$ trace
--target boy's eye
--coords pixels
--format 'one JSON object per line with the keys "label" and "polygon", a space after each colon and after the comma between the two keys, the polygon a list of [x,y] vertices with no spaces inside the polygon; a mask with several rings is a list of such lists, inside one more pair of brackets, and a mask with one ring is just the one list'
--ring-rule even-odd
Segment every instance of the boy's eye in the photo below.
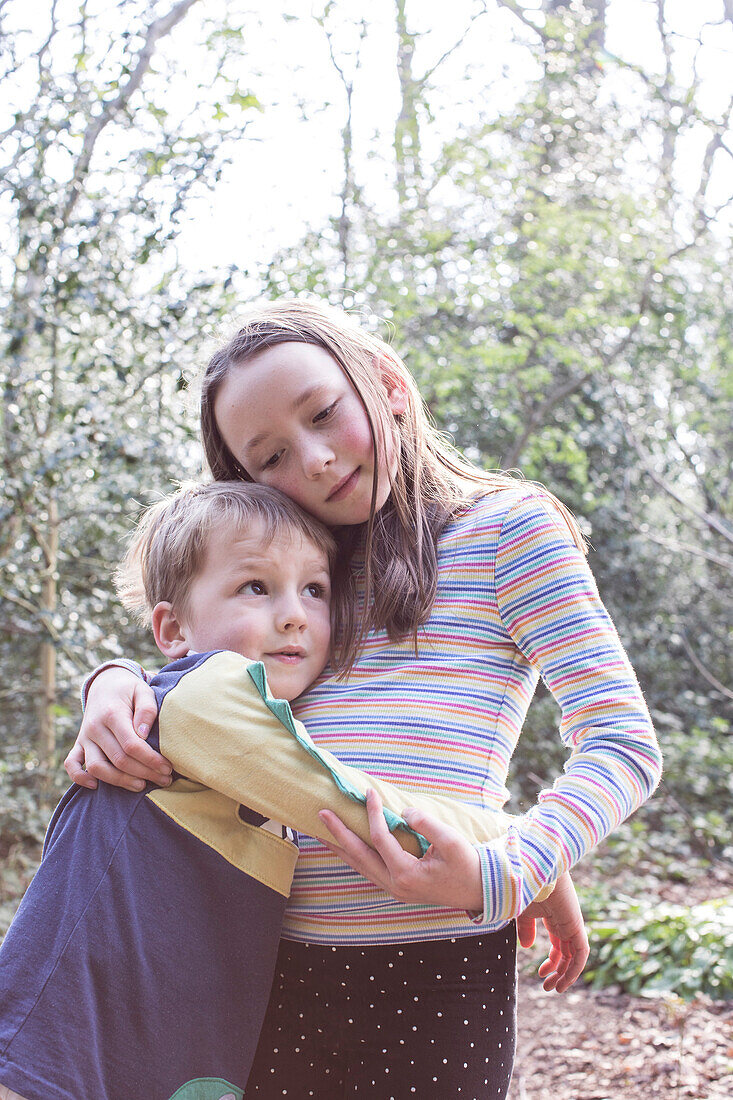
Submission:
{"label": "boy's eye", "polygon": [[267,594],[265,583],[255,580],[245,583],[240,587],[239,592],[245,594],[249,594],[258,596]]}
{"label": "boy's eye", "polygon": [[326,595],[326,589],[324,585],[316,582],[312,582],[306,586],[305,591],[312,597],[318,599],[323,599]]}
{"label": "boy's eye", "polygon": [[333,403],[321,411],[313,417],[313,422],[316,423],[327,420],[335,408],[337,402],[334,401]]}

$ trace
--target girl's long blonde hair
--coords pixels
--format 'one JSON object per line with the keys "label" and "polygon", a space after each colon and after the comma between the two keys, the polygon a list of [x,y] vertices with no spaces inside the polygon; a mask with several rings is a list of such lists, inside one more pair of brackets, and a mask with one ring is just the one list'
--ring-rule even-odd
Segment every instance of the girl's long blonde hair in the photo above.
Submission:
{"label": "girl's long blonde hair", "polygon": [[[436,595],[438,569],[437,540],[447,523],[478,497],[520,484],[517,478],[504,473],[485,472],[465,459],[434,426],[406,365],[383,340],[361,328],[348,314],[312,300],[296,299],[267,303],[250,312],[236,335],[212,356],[203,378],[201,396],[201,425],[204,450],[215,480],[253,479],[224,443],[213,412],[218,390],[231,370],[267,348],[286,342],[302,342],[322,347],[331,354],[353,386],[365,409],[376,453],[385,454],[388,437],[392,438],[400,456],[387,502],[378,512],[375,508],[378,462],[374,464],[371,513],[366,523],[334,530],[339,549],[335,570],[333,612],[335,661],[345,675],[349,670],[368,631],[384,628],[392,640],[412,635],[416,647],[419,627],[427,621]],[[585,541],[572,515],[547,489],[535,483],[534,488],[562,515],[576,544],[585,551]],[[357,610],[355,579],[350,563],[357,546],[364,550],[364,601],[361,615]],[[391,412],[387,394],[397,386],[406,396],[406,408],[398,417]]]}

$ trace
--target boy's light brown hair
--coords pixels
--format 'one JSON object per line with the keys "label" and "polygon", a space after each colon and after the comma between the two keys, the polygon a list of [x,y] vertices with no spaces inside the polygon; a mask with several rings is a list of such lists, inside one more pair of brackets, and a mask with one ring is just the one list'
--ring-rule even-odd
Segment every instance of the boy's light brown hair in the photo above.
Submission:
{"label": "boy's light brown hair", "polygon": [[152,609],[162,601],[169,602],[179,614],[184,612],[192,581],[202,571],[211,531],[221,527],[231,531],[244,531],[256,521],[262,525],[265,545],[280,535],[297,533],[322,551],[331,567],[336,553],[336,543],[326,527],[305,513],[284,494],[275,489],[258,484],[239,481],[221,481],[186,486],[148,508],[143,514],[124,558],[115,575],[115,585],[120,601],[144,624],[150,627]]}

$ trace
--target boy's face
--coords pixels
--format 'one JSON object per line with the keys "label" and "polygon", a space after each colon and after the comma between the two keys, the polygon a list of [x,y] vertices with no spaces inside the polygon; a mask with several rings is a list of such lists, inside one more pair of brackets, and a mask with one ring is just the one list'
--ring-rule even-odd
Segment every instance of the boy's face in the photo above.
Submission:
{"label": "boy's face", "polygon": [[267,543],[263,525],[255,522],[246,532],[212,531],[203,566],[191,585],[185,610],[177,619],[189,649],[201,652],[223,648],[264,663],[270,689],[274,697],[290,700],[301,694],[322,670],[327,660],[330,643],[330,580],[328,562],[322,551],[298,532],[286,532]]}

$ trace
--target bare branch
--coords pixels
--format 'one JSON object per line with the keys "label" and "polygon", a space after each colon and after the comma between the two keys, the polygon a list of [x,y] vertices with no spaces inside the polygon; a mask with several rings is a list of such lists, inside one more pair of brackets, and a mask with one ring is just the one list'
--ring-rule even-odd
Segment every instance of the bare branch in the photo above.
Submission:
{"label": "bare branch", "polygon": [[446,59],[454,53],[463,43],[469,31],[475,22],[489,10],[485,6],[472,14],[469,20],[468,24],[458,40],[444,52],[432,66],[423,75],[420,79],[419,83],[424,84],[429,80]]}
{"label": "bare branch", "polygon": [[712,687],[726,698],[733,700],[733,692],[720,682],[706,667],[693,650],[684,630],[680,630],[680,636],[684,649],[695,668]]}
{"label": "bare branch", "polygon": [[137,90],[150,66],[155,49],[159,40],[169,34],[176,25],[185,17],[189,10],[199,0],[180,0],[167,14],[153,21],[148,27],[144,44],[137,57],[137,62],[128,79],[117,95],[106,103],[98,117],[91,122],[85,132],[82,149],[76,164],[73,176],[68,189],[61,219],[66,223],[81,194],[81,184],[88,171],[95,146],[101,133],[119,112],[126,107],[133,95]]}
{"label": "bare branch", "polygon": [[498,5],[507,9],[520,21],[531,30],[544,42],[546,43],[547,37],[542,28],[532,21],[521,6],[514,0],[496,0]]}
{"label": "bare branch", "polygon": [[616,397],[624,416],[624,431],[629,442],[639,457],[648,475],[654,483],[688,512],[724,538],[728,542],[733,544],[733,531],[726,526],[719,518],[704,511],[685,499],[674,486],[670,485],[655,469],[651,458],[642,446],[628,422],[628,411],[622,396],[616,389]]}
{"label": "bare branch", "polygon": [[565,399],[582,388],[590,379],[593,374],[591,370],[581,376],[570,378],[551,393],[545,399],[530,415],[527,420],[523,432],[515,442],[507,457],[502,461],[502,465],[511,469],[517,465],[526,444],[536,429],[544,424],[547,417],[552,410]]}
{"label": "bare branch", "polygon": [[690,555],[702,558],[733,573],[733,562],[692,544],[680,542],[676,540],[666,538],[643,528],[639,525],[634,523],[627,514],[625,521],[637,531],[644,539],[671,550],[675,553]]}
{"label": "bare branch", "polygon": [[49,69],[46,64],[45,57],[50,47],[57,30],[56,15],[57,0],[52,0],[50,15],[50,27],[48,35],[37,54],[39,81],[40,88],[43,92],[49,81]]}

